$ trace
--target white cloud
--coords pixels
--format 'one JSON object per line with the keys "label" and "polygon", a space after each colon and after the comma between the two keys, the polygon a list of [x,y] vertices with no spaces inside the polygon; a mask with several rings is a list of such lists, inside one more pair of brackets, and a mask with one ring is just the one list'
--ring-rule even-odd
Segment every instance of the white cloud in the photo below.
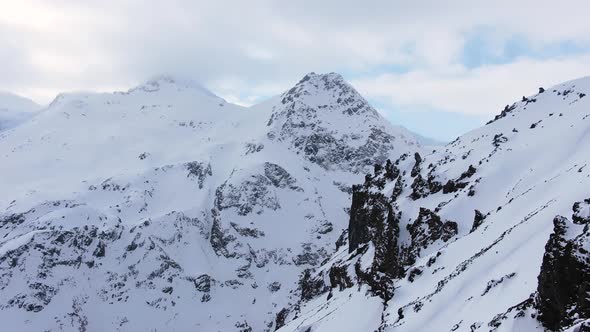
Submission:
{"label": "white cloud", "polygon": [[[531,60],[517,61],[513,67],[495,66],[470,70],[461,67],[460,56],[468,36],[482,26],[493,29],[494,50],[501,52],[503,40],[518,36],[537,46],[566,40],[587,45],[590,41],[590,22],[586,14],[590,9],[590,2],[583,0],[566,0],[558,3],[552,0],[500,0],[484,2],[467,0],[371,1],[359,2],[337,0],[288,2],[267,0],[237,1],[174,0],[162,2],[148,2],[136,0],[54,0],[0,0],[0,59],[3,73],[0,77],[0,90],[7,90],[27,95],[41,102],[48,102],[58,91],[112,89],[128,87],[156,74],[164,73],[188,77],[200,81],[215,92],[246,104],[287,88],[307,72],[339,71],[354,77],[357,73],[376,72],[374,68],[406,67],[410,73],[402,75],[376,73],[377,77],[365,77],[357,82],[371,95],[401,98],[396,104],[426,103],[435,107],[473,113],[474,100],[488,100],[486,104],[514,99],[506,91],[508,86],[516,93],[529,90],[532,84],[585,75],[586,59],[555,60],[558,68],[572,66],[576,69],[553,75],[551,67]],[[532,67],[546,74],[541,76],[531,73]],[[387,87],[395,87],[400,93],[386,92]],[[491,92],[484,96],[478,96],[480,90]]]}
{"label": "white cloud", "polygon": [[392,107],[398,108],[410,105],[423,105],[430,108],[475,115],[493,115],[497,113],[506,105],[518,100],[521,96],[535,94],[540,86],[548,87],[590,73],[590,55],[584,55],[545,60],[534,60],[522,58],[508,64],[490,65],[469,69],[459,65],[446,67],[444,71],[428,70],[418,70],[403,74],[384,74],[373,77],[358,78],[352,81],[353,85],[364,95],[373,98],[377,98],[386,102]]}

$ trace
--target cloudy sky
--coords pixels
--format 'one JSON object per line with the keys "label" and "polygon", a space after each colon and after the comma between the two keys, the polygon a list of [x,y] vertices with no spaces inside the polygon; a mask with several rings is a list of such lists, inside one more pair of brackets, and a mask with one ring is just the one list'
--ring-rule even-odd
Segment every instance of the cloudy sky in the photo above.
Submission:
{"label": "cloudy sky", "polygon": [[29,97],[40,103],[49,103],[58,92],[78,90],[105,91],[124,90],[158,74],[168,74],[195,80],[229,101],[249,105],[286,90],[308,72],[339,72],[378,108],[386,118],[427,136],[448,140],[485,122],[507,104],[536,92],[539,86],[547,87],[563,81],[590,75],[590,0],[502,0],[488,1],[466,0],[367,1],[325,0],[274,1],[266,0],[235,1],[55,0],[0,0],[0,89]]}

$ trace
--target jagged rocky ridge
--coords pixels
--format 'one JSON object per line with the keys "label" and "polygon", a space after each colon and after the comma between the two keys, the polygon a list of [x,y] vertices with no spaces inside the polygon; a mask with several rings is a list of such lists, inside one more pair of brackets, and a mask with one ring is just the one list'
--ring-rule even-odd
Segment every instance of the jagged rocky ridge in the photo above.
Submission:
{"label": "jagged rocky ridge", "polygon": [[[107,94],[62,94],[41,114],[10,131],[0,133],[0,167],[4,176],[0,193],[0,318],[7,329],[60,331],[147,330],[272,331],[282,324],[280,310],[290,305],[288,295],[298,287],[299,277],[325,261],[335,249],[334,245],[346,227],[351,188],[376,162],[420,148],[418,142],[408,130],[388,125],[338,74],[309,74],[296,85],[297,89],[250,108],[233,105],[192,83],[163,76],[126,92]],[[309,299],[324,289],[318,283],[302,296]]]}
{"label": "jagged rocky ridge", "polygon": [[[590,152],[590,107],[585,96],[590,89],[590,79],[585,78],[546,89],[539,89],[539,93],[507,107],[490,123],[428,153],[405,154],[375,166],[362,185],[354,186],[348,231],[337,243],[338,250],[329,261],[303,276],[299,292],[307,296],[293,297],[295,304],[282,311],[283,331],[578,331],[590,329],[589,294],[590,274],[589,204],[588,193]],[[560,217],[573,209],[572,218]]]}

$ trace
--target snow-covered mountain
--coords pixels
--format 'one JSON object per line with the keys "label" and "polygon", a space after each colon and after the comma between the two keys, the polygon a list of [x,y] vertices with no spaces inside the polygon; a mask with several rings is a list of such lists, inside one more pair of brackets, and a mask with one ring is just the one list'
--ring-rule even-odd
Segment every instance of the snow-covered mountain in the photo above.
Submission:
{"label": "snow-covered mountain", "polygon": [[281,331],[545,331],[590,331],[590,98],[590,78],[583,78],[546,89],[539,89],[539,93],[508,106],[484,127],[471,131],[445,146],[426,152],[412,153],[376,166],[362,184],[354,187],[347,237],[329,261],[301,278],[300,287],[291,296],[291,306],[281,313]]}
{"label": "snow-covered mountain", "polygon": [[42,107],[29,99],[9,93],[4,92],[0,92],[0,132],[17,126],[35,115]]}
{"label": "snow-covered mountain", "polygon": [[43,112],[10,131],[0,133],[0,174],[4,174],[0,191],[0,320],[12,330],[87,331],[169,331],[274,331],[278,312],[291,304],[289,296],[297,287],[300,274],[319,266],[330,257],[347,226],[352,184],[360,182],[374,164],[422,149],[416,137],[406,129],[390,125],[338,74],[310,74],[285,93],[250,109],[231,104],[193,83],[162,76],[126,92],[103,94],[64,94],[57,97]]}
{"label": "snow-covered mountain", "polygon": [[588,332],[590,328],[590,125],[590,77],[548,88],[508,106],[487,125],[466,134],[445,146],[423,147],[423,139],[402,128],[390,125],[338,74],[309,74],[284,94],[249,108],[230,104],[194,83],[162,76],[126,92],[107,94],[61,94],[46,110],[11,130],[0,133],[0,173],[4,175],[0,191],[0,320],[10,330],[89,331],[195,331],[544,331]]}

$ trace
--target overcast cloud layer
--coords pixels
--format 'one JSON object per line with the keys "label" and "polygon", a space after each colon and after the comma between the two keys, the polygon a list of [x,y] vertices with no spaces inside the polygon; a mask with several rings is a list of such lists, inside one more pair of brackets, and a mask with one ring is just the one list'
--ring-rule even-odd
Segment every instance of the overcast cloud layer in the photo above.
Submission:
{"label": "overcast cloud layer", "polygon": [[[535,93],[538,86],[547,86],[590,74],[590,0],[451,1],[288,1],[132,1],[0,0],[0,89],[30,97],[41,103],[48,103],[58,92],[77,90],[105,91],[126,89],[158,74],[170,74],[199,81],[215,93],[233,102],[249,105],[287,89],[307,72],[340,72],[389,118],[423,134],[442,139],[448,139],[478,125],[521,96]],[[446,119],[442,126],[439,118]]]}

